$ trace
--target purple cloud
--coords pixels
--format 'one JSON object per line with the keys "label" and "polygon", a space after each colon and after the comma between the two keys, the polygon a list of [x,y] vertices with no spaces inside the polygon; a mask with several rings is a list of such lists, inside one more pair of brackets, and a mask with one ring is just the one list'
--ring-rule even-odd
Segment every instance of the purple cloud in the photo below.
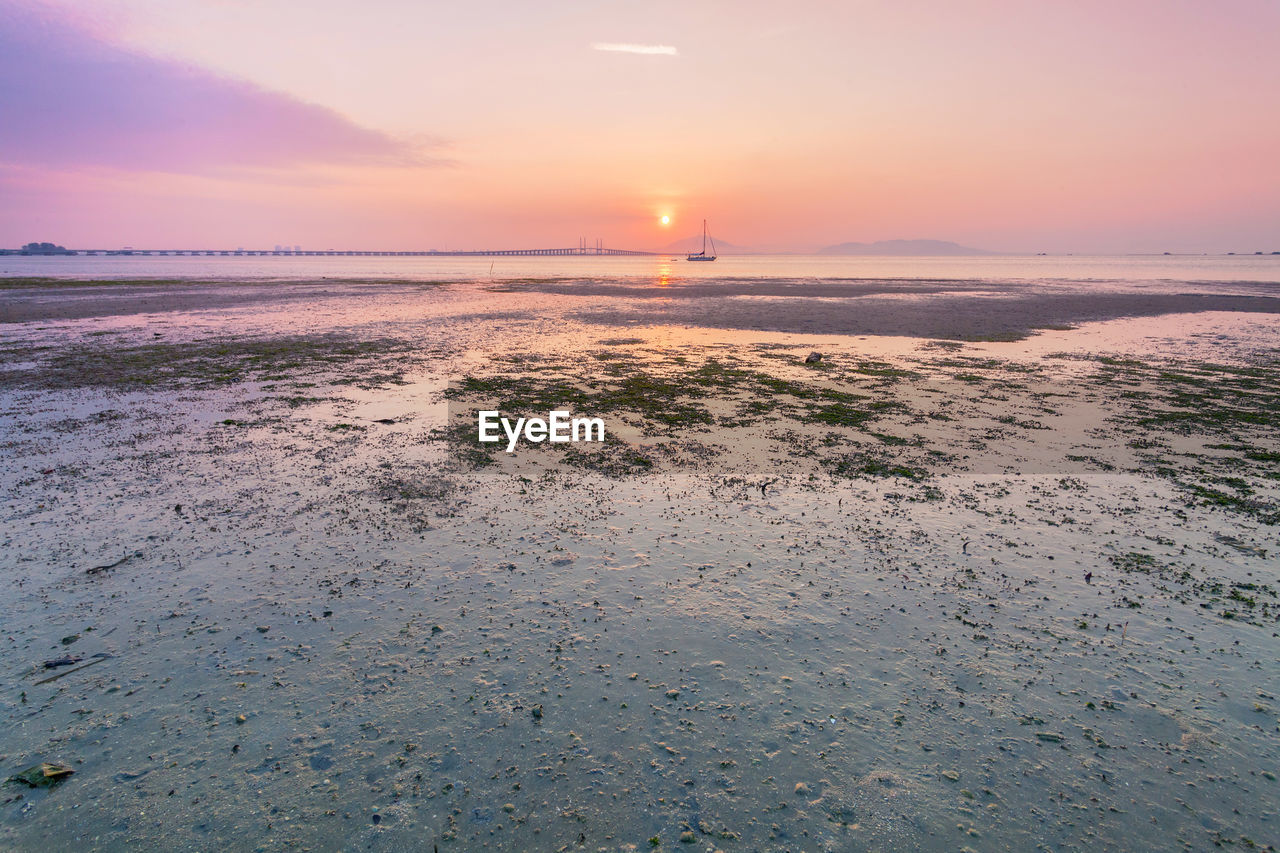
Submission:
{"label": "purple cloud", "polygon": [[151,57],[100,41],[72,24],[18,5],[0,0],[0,162],[51,167],[104,166],[128,170],[206,172],[229,167],[278,167],[309,163],[422,165],[441,162],[426,155],[419,146],[358,125],[330,109],[173,61]]}

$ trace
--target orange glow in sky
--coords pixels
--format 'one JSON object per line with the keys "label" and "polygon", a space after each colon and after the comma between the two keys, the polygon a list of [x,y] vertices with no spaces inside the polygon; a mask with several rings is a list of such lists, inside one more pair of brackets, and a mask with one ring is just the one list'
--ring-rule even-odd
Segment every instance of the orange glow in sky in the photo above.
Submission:
{"label": "orange glow in sky", "polygon": [[856,2],[524,2],[424,3],[411,0],[232,3],[185,0],[0,0],[0,247],[47,239],[79,247],[120,245],[404,249],[575,245],[581,235],[619,248],[652,248],[694,235],[681,224],[709,219],[718,238],[757,249],[804,250],[844,241],[931,238],[1013,252],[1080,252],[1273,250],[1280,239],[1280,77],[1280,4],[1267,0],[1026,3],[1019,0],[962,0],[952,3]]}

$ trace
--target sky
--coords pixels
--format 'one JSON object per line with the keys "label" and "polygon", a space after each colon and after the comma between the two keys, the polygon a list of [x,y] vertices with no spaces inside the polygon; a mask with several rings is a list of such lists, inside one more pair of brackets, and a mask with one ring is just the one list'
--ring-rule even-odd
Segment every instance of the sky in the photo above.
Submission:
{"label": "sky", "polygon": [[842,2],[457,0],[0,0],[0,248],[46,240],[77,248],[273,248],[404,250],[574,246],[582,238],[618,248],[650,249],[698,233],[704,216],[722,240],[761,249],[802,251],[844,241],[938,238],[999,251],[1104,253],[1280,250],[1280,8],[1276,0],[1074,0],[1070,3],[1028,3],[1023,0],[846,0]]}

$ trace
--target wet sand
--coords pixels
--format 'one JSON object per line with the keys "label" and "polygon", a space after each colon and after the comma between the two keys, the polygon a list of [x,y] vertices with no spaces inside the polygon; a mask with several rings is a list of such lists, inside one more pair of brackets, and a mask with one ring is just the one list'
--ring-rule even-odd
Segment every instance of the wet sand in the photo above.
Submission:
{"label": "wet sand", "polygon": [[1029,295],[1017,291],[997,297],[945,296],[910,302],[897,297],[832,298],[817,306],[811,297],[793,297],[745,302],[714,298],[670,304],[655,310],[648,305],[631,310],[601,309],[579,314],[579,320],[611,326],[660,323],[785,332],[798,334],[885,335],[969,340],[1016,339],[1037,330],[1119,318],[1216,311],[1280,314],[1280,298],[1256,296],[1196,294],[1071,294]]}
{"label": "wet sand", "polygon": [[55,279],[0,279],[0,324],[37,322],[175,312],[209,311],[252,306],[263,303],[285,303],[323,299],[354,286],[378,286],[415,292],[432,285],[420,283],[338,280],[333,282],[253,281],[124,280],[120,281],[78,282]]}
{"label": "wet sand", "polygon": [[[903,337],[849,337],[856,318],[824,297],[778,294],[733,313],[734,293],[670,300],[512,282],[501,285],[214,285],[256,294],[233,304],[146,284],[146,303],[85,313],[90,287],[20,309],[29,291],[0,291],[0,305],[37,313],[0,329],[0,435],[6,455],[0,576],[5,612],[0,768],[6,776],[39,761],[62,762],[77,772],[50,790],[7,784],[0,799],[0,844],[21,849],[167,848],[549,850],[1167,849],[1275,845],[1280,684],[1276,555],[1280,550],[1280,325],[1269,309],[1244,314],[1227,294],[1170,294],[972,295],[927,283],[851,300],[873,317],[877,298],[897,302]],[[564,400],[604,410],[615,442],[584,453],[481,454],[449,424],[493,400],[517,408]],[[1041,324],[1079,325],[1003,344],[939,340],[982,334],[1018,336]],[[1006,302],[1030,314],[1019,325],[978,322]],[[1145,318],[1158,296],[1178,317]]]}
{"label": "wet sand", "polygon": [[[965,339],[1024,337],[1034,330],[1121,318],[1216,311],[1280,314],[1280,285],[1252,282],[1111,285],[1112,291],[1090,282],[1047,282],[936,280],[694,280],[661,287],[628,281],[546,279],[509,281],[484,287],[496,297],[485,302],[485,310],[499,310],[506,294],[553,294],[592,305],[570,313],[576,320],[610,326],[661,324],[819,334],[902,336]],[[345,279],[320,282],[271,281],[126,281],[79,283],[51,280],[15,280],[0,289],[0,324],[216,310],[343,298],[371,292],[379,297],[421,297],[423,289],[451,284],[386,280],[378,281]]]}

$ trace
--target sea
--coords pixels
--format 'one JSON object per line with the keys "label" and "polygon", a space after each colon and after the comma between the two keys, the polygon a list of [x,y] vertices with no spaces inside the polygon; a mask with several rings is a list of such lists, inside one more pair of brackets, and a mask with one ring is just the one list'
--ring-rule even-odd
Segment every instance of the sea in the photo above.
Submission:
{"label": "sea", "polygon": [[444,257],[384,256],[159,256],[155,255],[71,256],[0,256],[0,277],[40,277],[73,279],[320,280],[325,278],[433,281],[506,281],[526,279],[647,280],[669,284],[720,279],[805,280],[877,279],[970,280],[1019,282],[1178,283],[1195,282],[1280,283],[1280,255],[1069,255],[937,257],[851,256],[785,254],[723,255],[714,263],[690,263],[678,255],[626,256],[558,256]]}

